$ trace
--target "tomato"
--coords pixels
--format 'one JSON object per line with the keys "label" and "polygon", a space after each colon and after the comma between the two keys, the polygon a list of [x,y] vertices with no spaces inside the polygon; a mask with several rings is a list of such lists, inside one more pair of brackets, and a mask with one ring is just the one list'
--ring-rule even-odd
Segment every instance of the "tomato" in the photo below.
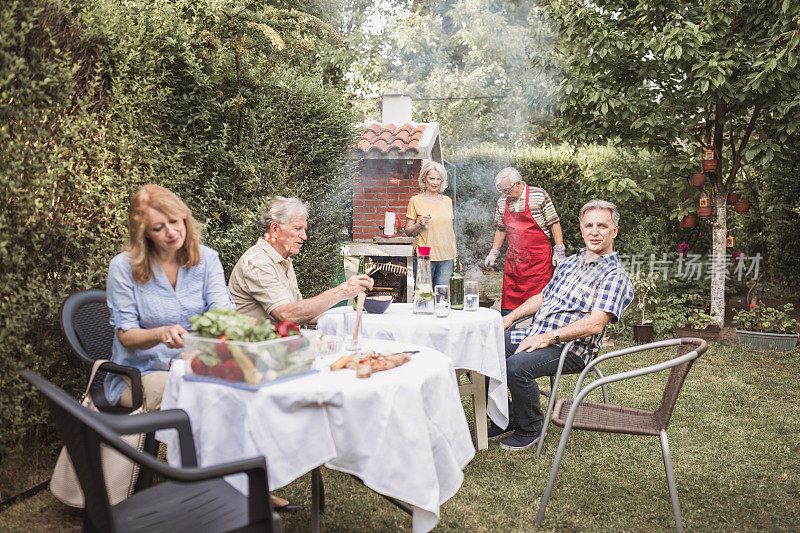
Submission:
{"label": "tomato", "polygon": [[218,337],[218,341],[215,345],[215,351],[222,361],[226,361],[232,359],[232,355],[227,345],[227,335],[221,335]]}
{"label": "tomato", "polygon": [[300,329],[298,325],[291,321],[280,321],[275,327],[276,332],[282,337],[287,337],[287,336],[300,333]]}
{"label": "tomato", "polygon": [[190,366],[193,373],[197,375],[204,375],[208,374],[209,368],[199,357],[196,357],[191,360]]}

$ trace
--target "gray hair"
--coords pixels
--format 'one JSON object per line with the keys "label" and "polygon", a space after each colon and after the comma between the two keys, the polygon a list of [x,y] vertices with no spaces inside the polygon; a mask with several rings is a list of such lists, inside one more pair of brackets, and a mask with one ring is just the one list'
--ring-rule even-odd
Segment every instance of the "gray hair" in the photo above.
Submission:
{"label": "gray hair", "polygon": [[500,184],[504,179],[508,178],[510,182],[510,187],[523,180],[518,170],[513,167],[507,167],[498,172],[495,178],[495,186],[498,191],[500,190]]}
{"label": "gray hair", "polygon": [[421,169],[418,180],[420,188],[423,192],[426,188],[424,180],[433,170],[442,178],[442,184],[437,192],[442,192],[447,189],[448,185],[447,171],[443,165],[435,161],[431,160],[424,164]]}
{"label": "gray hair", "polygon": [[270,201],[267,207],[261,214],[259,218],[258,225],[259,229],[264,233],[268,232],[273,223],[277,223],[283,228],[292,218],[297,216],[308,217],[308,207],[304,202],[297,198],[289,198],[281,196],[275,196]]}
{"label": "gray hair", "polygon": [[610,202],[598,199],[593,199],[586,203],[581,209],[579,215],[579,223],[582,224],[584,214],[588,211],[596,209],[602,209],[609,210],[611,213],[612,221],[615,227],[619,225],[620,215],[616,205]]}

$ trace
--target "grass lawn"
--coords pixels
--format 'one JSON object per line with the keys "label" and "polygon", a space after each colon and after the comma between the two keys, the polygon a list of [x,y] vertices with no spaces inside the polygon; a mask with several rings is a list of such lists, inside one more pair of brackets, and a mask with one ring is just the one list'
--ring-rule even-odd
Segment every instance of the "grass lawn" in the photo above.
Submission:
{"label": "grass lawn", "polygon": [[[684,522],[687,531],[797,531],[800,520],[800,400],[796,375],[800,362],[800,349],[787,354],[748,352],[738,346],[716,343],[695,363],[681,394],[668,431]],[[543,525],[543,530],[610,531],[670,530],[674,527],[657,437],[616,436],[575,431],[570,439]],[[465,468],[465,480],[459,492],[443,505],[438,531],[531,531],[561,430],[552,425],[541,459],[534,456],[535,448],[513,453],[503,452],[494,442]],[[323,470],[328,505],[322,521],[325,531],[385,531],[410,530],[410,518],[350,477],[331,470]],[[0,531],[80,531],[82,515],[61,505],[46,491],[26,501],[15,505],[0,514]],[[610,386],[611,402],[653,409],[659,400],[666,373]],[[0,484],[27,488],[48,477],[55,459],[46,456],[26,465],[0,464]],[[310,506],[310,475],[306,475],[278,492],[289,499]],[[605,364],[605,375],[655,361],[658,356],[633,356]],[[307,531],[311,522],[308,511],[283,518],[286,531]],[[576,376],[564,377],[562,395],[573,388]],[[465,400],[465,410],[470,411],[472,406]]]}

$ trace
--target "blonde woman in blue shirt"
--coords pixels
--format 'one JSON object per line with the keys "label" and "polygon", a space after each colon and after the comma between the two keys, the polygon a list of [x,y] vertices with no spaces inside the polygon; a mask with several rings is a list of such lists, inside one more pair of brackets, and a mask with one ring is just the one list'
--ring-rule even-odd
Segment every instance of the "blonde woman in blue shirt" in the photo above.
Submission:
{"label": "blonde woman in blue shirt", "polygon": [[[170,360],[178,356],[183,345],[182,336],[190,330],[189,317],[217,307],[234,307],[227,290],[223,268],[217,252],[201,244],[201,228],[184,202],[168,189],[152,184],[144,185],[132,198],[129,207],[129,240],[127,249],[113,258],[109,266],[107,300],[115,333],[112,349],[112,360],[119,364],[135,367],[141,371],[147,410],[159,409],[168,372]],[[110,402],[131,406],[131,391],[128,383],[118,376],[110,376],[106,383],[106,394]]]}

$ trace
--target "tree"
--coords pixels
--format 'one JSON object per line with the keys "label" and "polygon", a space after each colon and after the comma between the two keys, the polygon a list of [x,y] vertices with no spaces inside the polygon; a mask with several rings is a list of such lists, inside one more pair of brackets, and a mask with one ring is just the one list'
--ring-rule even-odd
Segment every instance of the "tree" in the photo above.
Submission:
{"label": "tree", "polygon": [[714,205],[712,241],[711,313],[718,325],[724,322],[725,244],[727,226],[726,198],[744,165],[763,166],[782,156],[781,148],[795,133],[800,106],[800,69],[796,68],[800,49],[800,3],[784,0],[699,0],[692,2],[672,0],[608,1],[552,0],[551,12],[561,25],[559,42],[564,71],[558,106],[558,132],[568,139],[585,142],[611,139],[624,144],[644,147],[664,154],[663,173],[674,177],[675,192],[685,192],[685,179],[704,149],[714,149],[721,163],[709,176],[711,200]]}
{"label": "tree", "polygon": [[381,17],[365,17],[356,12],[362,0],[350,0],[345,7],[341,30],[354,55],[347,71],[354,97],[370,96],[382,92],[410,92],[416,100],[414,119],[441,122],[443,143],[452,147],[459,147],[484,141],[496,141],[506,144],[525,144],[536,136],[539,123],[550,119],[555,106],[552,96],[556,88],[553,41],[556,34],[542,8],[531,2],[513,2],[494,0],[453,0],[439,1],[387,0],[375,3]]}

